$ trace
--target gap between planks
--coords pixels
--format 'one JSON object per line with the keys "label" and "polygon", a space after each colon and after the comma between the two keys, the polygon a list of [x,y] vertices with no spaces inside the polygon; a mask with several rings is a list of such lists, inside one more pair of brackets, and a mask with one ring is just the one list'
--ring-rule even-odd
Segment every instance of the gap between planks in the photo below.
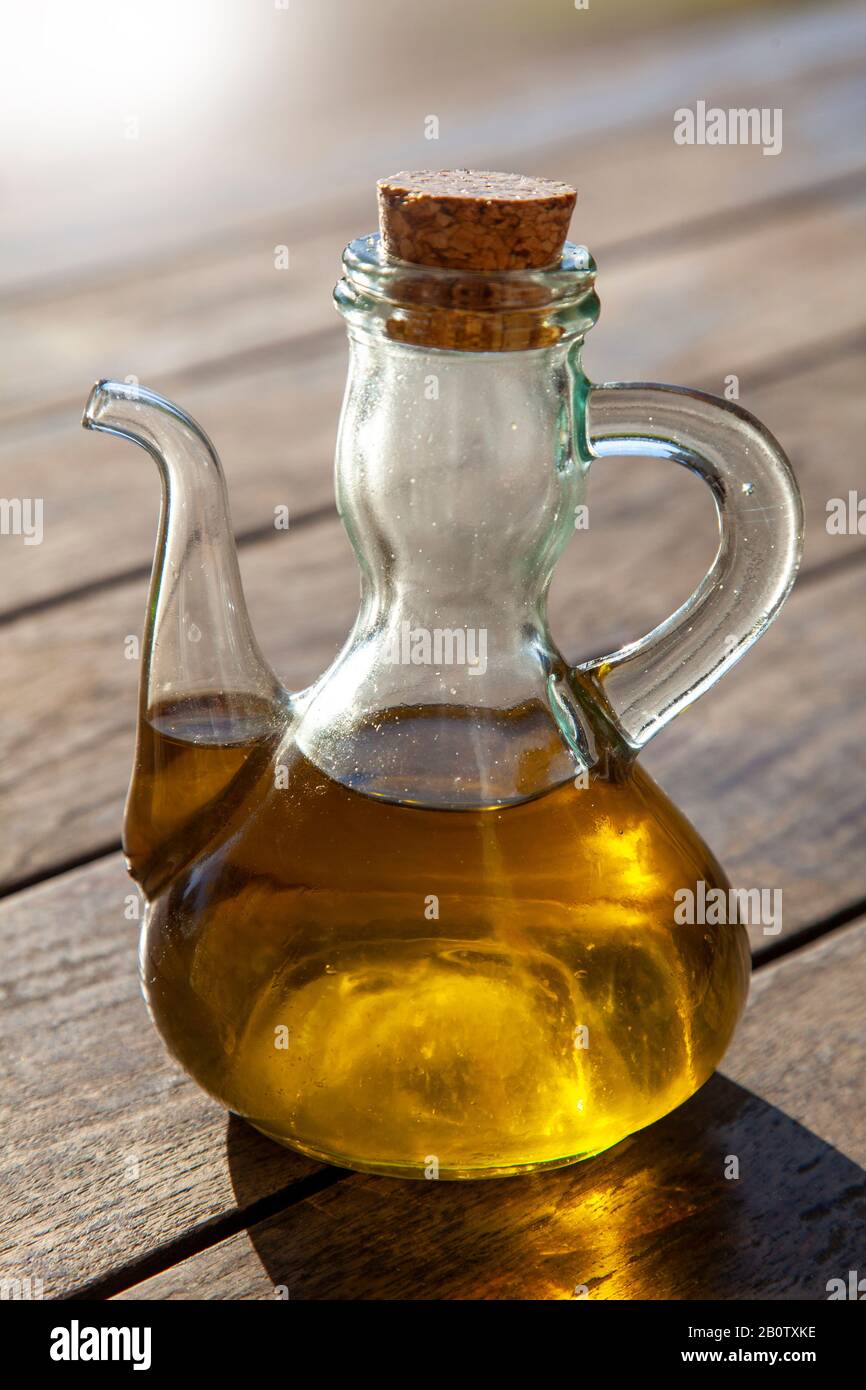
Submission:
{"label": "gap between planks", "polygon": [[186,1260],[218,1245],[231,1236],[242,1233],[262,1221],[279,1214],[352,1176],[352,1171],[323,1165],[320,1169],[265,1198],[220,1216],[135,1260],[50,1301],[95,1301],[106,1300]]}

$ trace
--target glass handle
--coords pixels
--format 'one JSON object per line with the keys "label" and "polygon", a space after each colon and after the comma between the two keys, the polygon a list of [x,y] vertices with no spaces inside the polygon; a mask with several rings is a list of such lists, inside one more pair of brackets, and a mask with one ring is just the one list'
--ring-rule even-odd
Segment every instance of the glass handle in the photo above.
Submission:
{"label": "glass handle", "polygon": [[698,391],[668,385],[608,383],[590,387],[587,402],[587,435],[591,456],[642,455],[670,458],[703,477],[713,493],[719,521],[720,543],[712,566],[693,594],[678,610],[645,637],[605,657],[582,664],[578,669],[594,683],[629,743],[637,750],[732,667],[770,624],[793,585],[802,552],[803,516],[800,494],[784,452],[763,425],[738,406]]}

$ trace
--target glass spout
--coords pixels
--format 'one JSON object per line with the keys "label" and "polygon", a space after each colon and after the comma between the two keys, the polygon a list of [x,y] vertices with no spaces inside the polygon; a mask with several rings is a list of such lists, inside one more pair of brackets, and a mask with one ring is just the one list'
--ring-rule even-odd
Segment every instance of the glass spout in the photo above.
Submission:
{"label": "glass spout", "polygon": [[146,708],[206,692],[273,697],[282,689],[260,651],[248,619],[231,525],[225,481],[217,453],[201,427],[174,404],[143,388],[122,382],[102,381],[93,388],[82,421],[84,427],[128,439],[144,448],[158,464],[163,486],[163,502],[148,606],[142,696]]}
{"label": "glass spout", "polygon": [[[236,750],[236,756],[226,761],[226,787],[247,763],[246,751],[269,744],[276,731],[284,726],[289,697],[261,653],[251,627],[244,598],[222,469],[215,449],[200,426],[173,403],[136,384],[101,380],[92,390],[81,421],[84,427],[130,440],[145,449],[157,464],[162,482],[162,506],[143,637],[137,758],[127,805],[125,847],[135,877],[148,878],[144,865],[158,857],[165,869],[173,866],[167,842],[203,809],[192,766],[185,806],[162,805],[163,778],[158,767],[149,768],[147,751],[154,730],[177,745],[180,755],[188,756],[209,743]],[[128,829],[135,823],[135,843],[129,843]]]}

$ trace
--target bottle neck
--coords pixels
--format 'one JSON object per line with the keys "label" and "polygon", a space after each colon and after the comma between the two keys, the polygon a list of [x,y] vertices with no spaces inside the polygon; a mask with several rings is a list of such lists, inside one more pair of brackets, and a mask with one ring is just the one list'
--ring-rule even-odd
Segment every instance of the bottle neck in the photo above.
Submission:
{"label": "bottle neck", "polygon": [[[546,597],[555,562],[573,533],[584,494],[587,460],[579,451],[584,385],[577,342],[523,353],[474,354],[405,346],[352,330],[349,378],[337,444],[337,502],[361,570],[361,605],[354,631],[336,663],[313,690],[297,736],[303,749],[325,772],[373,794],[437,805],[494,805],[524,799],[575,774],[572,742],[581,742],[580,715],[552,696],[552,685],[567,692],[569,672],[547,630]],[[462,773],[433,791],[436,743],[450,747]]]}
{"label": "bottle neck", "polygon": [[[338,506],[362,570],[362,619],[364,636],[405,652],[404,629],[455,629],[474,635],[474,651],[487,650],[486,671],[504,672],[545,629],[545,595],[556,560],[573,530],[584,487],[585,461],[575,457],[575,396],[579,397],[579,347],[509,354],[473,354],[406,347],[355,333],[352,337],[349,381],[339,436],[336,468]],[[477,676],[477,666],[455,673],[460,687]],[[424,642],[417,638],[415,657],[423,655]]]}

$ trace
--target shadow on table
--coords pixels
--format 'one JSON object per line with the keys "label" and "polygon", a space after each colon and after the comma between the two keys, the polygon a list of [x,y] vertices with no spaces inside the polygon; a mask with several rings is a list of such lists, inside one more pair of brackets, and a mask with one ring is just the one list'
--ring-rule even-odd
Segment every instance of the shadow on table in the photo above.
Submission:
{"label": "shadow on table", "polygon": [[[718,1074],[684,1107],[593,1161],[533,1176],[470,1183],[404,1181],[351,1174],[252,1227],[248,1234],[271,1284],[287,1287],[290,1299],[441,1298],[564,1299],[585,1296],[598,1299],[826,1299],[828,1281],[860,1266],[866,1246],[866,1175],[857,1165],[783,1113]],[[263,1145],[272,1161],[273,1147],[233,1115],[227,1133],[228,1160],[240,1209],[256,1200]],[[295,1157],[285,1152],[287,1180],[296,1174]],[[739,1178],[725,1177],[737,1159]]]}

